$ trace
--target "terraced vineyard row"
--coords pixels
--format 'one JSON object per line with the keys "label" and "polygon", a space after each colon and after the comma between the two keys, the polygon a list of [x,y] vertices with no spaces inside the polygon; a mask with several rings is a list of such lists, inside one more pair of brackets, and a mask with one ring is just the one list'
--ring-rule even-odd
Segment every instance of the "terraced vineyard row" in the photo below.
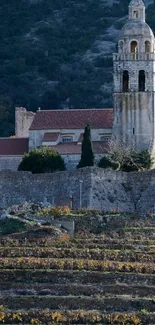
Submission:
{"label": "terraced vineyard row", "polygon": [[[43,227],[37,230],[37,236],[30,236],[29,232],[11,236],[0,237],[0,324],[51,324],[55,325],[96,324],[108,325],[112,324],[119,325],[155,325],[155,225],[151,216],[151,226],[148,227],[149,219],[146,220],[147,227],[145,224],[145,218],[141,217],[141,221],[139,227],[135,218],[133,222],[133,226],[127,227],[127,218],[120,216],[122,222],[118,229],[117,218],[115,218],[117,228],[114,225],[114,219],[111,219],[103,231],[98,234],[82,229],[82,222],[80,232],[76,233],[74,239],[65,233],[58,236],[53,236],[53,229],[49,227]],[[110,230],[110,221],[113,226]]]}
{"label": "terraced vineyard row", "polygon": [[[151,249],[146,252],[135,250],[136,251],[130,250],[116,250],[98,249],[94,249],[86,248],[88,249],[64,248],[33,248],[24,247],[8,248],[10,247],[4,249],[0,249],[0,254],[2,258],[0,258],[1,265],[8,263],[8,264],[13,260],[16,264],[16,260],[18,266],[18,262],[22,263],[22,259],[24,255],[23,263],[25,262],[31,264],[31,262],[36,261],[36,258],[40,258],[40,262],[44,261],[43,258],[45,259],[45,263],[54,261],[54,259],[68,259],[68,263],[73,263],[72,266],[75,264],[75,260],[80,259],[87,259],[103,261],[103,260],[108,261],[120,261],[126,262],[127,259],[130,262],[144,262],[155,263],[155,249]],[[3,261],[3,257],[8,258],[10,259]],[[30,257],[33,256],[33,259]],[[25,258],[28,257],[28,260]],[[74,259],[74,261],[71,260]]]}

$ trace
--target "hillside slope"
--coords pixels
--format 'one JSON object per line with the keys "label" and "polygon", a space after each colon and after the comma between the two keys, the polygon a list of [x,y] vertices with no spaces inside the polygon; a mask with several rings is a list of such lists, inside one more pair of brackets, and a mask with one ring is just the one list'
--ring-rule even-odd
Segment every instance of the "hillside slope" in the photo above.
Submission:
{"label": "hillside slope", "polygon": [[[112,61],[111,54],[115,51],[120,29],[126,20],[129,0],[105,1],[107,0],[59,0],[55,1],[47,0],[1,0],[0,9],[0,104],[0,136],[7,136],[14,133],[14,106],[25,106],[29,109],[34,110],[39,106],[45,109],[72,108],[112,107]],[[148,21],[154,29],[155,27],[154,18],[155,4],[148,7]],[[150,4],[151,0],[146,0],[144,4]]]}
{"label": "hillside slope", "polygon": [[[67,215],[66,219],[71,218],[75,220],[75,236],[73,237],[64,232],[59,232],[55,229],[47,226],[16,234],[1,236],[0,241],[0,324],[17,324],[86,325],[143,325],[155,325],[155,301],[154,297],[155,287],[155,228],[154,215],[122,214],[117,213],[98,215],[97,211],[86,210],[77,214],[73,210],[71,216]],[[64,218],[59,216],[57,220],[59,225]],[[47,214],[43,217],[46,221]]]}

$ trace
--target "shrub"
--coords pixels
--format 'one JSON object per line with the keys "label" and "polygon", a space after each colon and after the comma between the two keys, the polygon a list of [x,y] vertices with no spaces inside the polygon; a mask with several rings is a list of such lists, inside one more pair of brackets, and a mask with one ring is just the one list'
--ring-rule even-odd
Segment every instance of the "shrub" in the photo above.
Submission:
{"label": "shrub", "polygon": [[102,158],[101,159],[98,164],[98,167],[103,168],[110,168],[114,170],[118,169],[119,167],[119,163],[111,160],[110,157],[106,156]]}
{"label": "shrub", "polygon": [[23,231],[27,229],[27,227],[26,223],[23,222],[19,220],[11,219],[4,219],[6,220],[1,220],[0,223],[0,235],[4,235],[8,234],[17,233]]}
{"label": "shrub", "polygon": [[51,213],[55,216],[65,215],[69,215],[71,212],[69,207],[68,206],[64,206],[60,207],[59,206],[55,207],[52,207],[51,209]]}
{"label": "shrub", "polygon": [[110,168],[114,170],[120,170],[126,172],[136,171],[149,170],[153,164],[153,160],[148,150],[146,150],[138,151],[134,150],[123,152],[123,149],[120,153],[119,149],[117,153],[117,151],[113,152],[110,152],[109,155],[102,158],[101,159],[98,165],[98,167],[103,168]]}
{"label": "shrub", "polygon": [[153,159],[150,154],[148,150],[142,150],[144,151],[140,151],[138,154],[138,157],[137,157],[139,165],[139,166],[141,169],[145,169],[149,170],[152,166],[153,163]]}
{"label": "shrub", "polygon": [[33,149],[28,153],[24,154],[24,156],[18,168],[19,171],[30,171],[33,173],[48,173],[56,171],[60,171],[65,170],[65,164],[63,159],[56,151],[56,150],[48,148],[49,147],[44,147],[39,150],[40,149]]}
{"label": "shrub", "polygon": [[141,150],[143,151],[136,152],[136,151],[129,157],[125,157],[123,163],[122,161],[121,170],[124,171],[128,172],[133,171],[137,171],[148,170],[151,168],[153,161],[150,154],[148,150]]}

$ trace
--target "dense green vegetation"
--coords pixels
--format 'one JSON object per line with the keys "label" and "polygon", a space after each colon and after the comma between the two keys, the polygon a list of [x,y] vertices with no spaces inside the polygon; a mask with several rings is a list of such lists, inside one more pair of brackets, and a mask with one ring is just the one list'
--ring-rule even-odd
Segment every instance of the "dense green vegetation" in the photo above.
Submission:
{"label": "dense green vegetation", "polygon": [[148,150],[137,151],[132,149],[132,150],[124,152],[122,150],[121,153],[118,147],[117,151],[110,152],[109,155],[103,157],[99,162],[98,166],[101,168],[109,168],[115,170],[120,170],[126,172],[139,171],[150,170],[152,166],[154,160],[152,159],[150,154]]}
{"label": "dense green vegetation", "polygon": [[77,164],[77,168],[81,168],[90,166],[94,166],[94,156],[91,137],[91,131],[90,126],[88,123],[85,128],[83,136],[82,147],[81,158],[78,165]]}
{"label": "dense green vegetation", "polygon": [[26,230],[26,228],[27,228],[25,223],[20,220],[12,219],[6,219],[8,220],[4,219],[6,220],[0,220],[0,235],[8,234],[16,232]]}
{"label": "dense green vegetation", "polygon": [[65,170],[65,164],[63,158],[56,151],[56,150],[46,147],[42,147],[41,149],[33,149],[28,152],[30,153],[25,153],[20,164],[18,168],[19,171],[30,171],[35,174],[38,173],[46,173]]}
{"label": "dense green vegetation", "polygon": [[[99,43],[103,41],[111,41],[115,44],[117,40],[113,33],[106,34],[107,29],[114,24],[115,29],[120,29],[125,20],[118,20],[127,14],[129,0],[121,0],[110,7],[103,1],[89,0],[59,0],[55,1],[47,0],[36,1],[24,0],[1,0],[0,7],[0,123],[0,135],[3,136],[14,134],[14,106],[24,106],[31,110],[36,110],[37,107],[42,107],[48,109],[53,109],[62,108],[66,106],[70,108],[112,107],[112,60],[109,56],[111,52],[104,53],[103,49],[106,45],[100,47]],[[155,26],[154,20],[152,12],[155,12],[155,3],[148,10],[148,21],[154,29]],[[109,90],[105,90],[102,86],[106,84],[110,85]]]}

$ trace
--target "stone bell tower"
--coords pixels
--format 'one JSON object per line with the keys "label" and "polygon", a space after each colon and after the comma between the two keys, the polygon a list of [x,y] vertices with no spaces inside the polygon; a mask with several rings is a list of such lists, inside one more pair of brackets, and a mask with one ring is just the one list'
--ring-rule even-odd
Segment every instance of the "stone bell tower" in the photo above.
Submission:
{"label": "stone bell tower", "polygon": [[129,5],[129,15],[128,20],[120,32],[120,38],[118,44],[118,53],[113,55],[114,75],[114,122],[113,133],[117,140],[121,141],[123,140],[128,145],[133,145],[138,150],[147,149],[153,152],[155,148],[155,39],[152,31],[145,21],[145,7],[142,0],[132,0]]}

